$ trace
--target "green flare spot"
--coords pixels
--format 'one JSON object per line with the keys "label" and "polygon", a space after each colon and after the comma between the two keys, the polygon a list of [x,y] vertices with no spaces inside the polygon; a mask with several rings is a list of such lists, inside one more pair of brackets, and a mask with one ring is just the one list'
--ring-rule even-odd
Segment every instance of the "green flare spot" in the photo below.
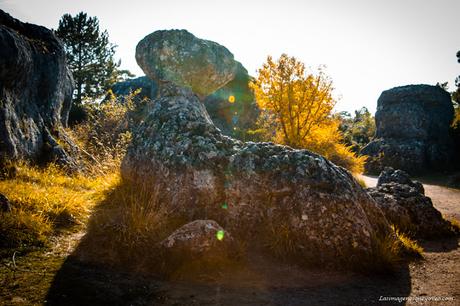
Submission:
{"label": "green flare spot", "polygon": [[224,232],[223,230],[219,230],[218,232],[217,230],[216,237],[219,241],[222,241],[224,238]]}
{"label": "green flare spot", "polygon": [[228,209],[228,204],[225,202],[224,202],[221,207],[223,209]]}

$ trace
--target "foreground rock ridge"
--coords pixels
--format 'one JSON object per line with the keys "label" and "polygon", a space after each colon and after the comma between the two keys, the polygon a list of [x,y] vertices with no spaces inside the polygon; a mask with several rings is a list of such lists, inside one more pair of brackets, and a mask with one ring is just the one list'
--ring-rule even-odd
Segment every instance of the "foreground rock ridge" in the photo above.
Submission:
{"label": "foreground rock ridge", "polygon": [[215,220],[235,237],[251,242],[259,235],[266,236],[270,228],[275,231],[282,227],[295,234],[296,248],[307,259],[329,262],[371,256],[374,239],[386,237],[390,232],[390,228],[380,209],[345,169],[337,166],[317,154],[270,143],[244,143],[226,136],[212,123],[204,106],[191,90],[168,83],[160,87],[159,98],[147,104],[141,123],[133,130],[133,139],[122,164],[122,175],[124,179],[151,190],[161,190],[161,200],[173,214],[179,215],[191,221],[199,219]]}
{"label": "foreground rock ridge", "polygon": [[454,112],[450,96],[445,90],[438,86],[422,85],[409,85],[394,88],[384,91],[379,98],[375,117],[376,123],[376,136],[374,140],[362,149],[361,153],[370,156],[366,165],[366,172],[378,174],[387,166],[404,170],[412,174],[427,172],[431,170],[440,170],[449,167],[455,153],[453,143],[449,135],[449,128],[453,118]]}
{"label": "foreground rock ridge", "polygon": [[64,48],[52,31],[40,26],[27,23],[22,23],[0,9],[0,164],[8,160],[24,159],[34,162],[40,162],[55,161],[61,164],[74,165],[73,161],[59,143],[68,143],[71,148],[73,145],[61,128],[66,126],[71,104],[74,82],[70,71],[67,67]]}

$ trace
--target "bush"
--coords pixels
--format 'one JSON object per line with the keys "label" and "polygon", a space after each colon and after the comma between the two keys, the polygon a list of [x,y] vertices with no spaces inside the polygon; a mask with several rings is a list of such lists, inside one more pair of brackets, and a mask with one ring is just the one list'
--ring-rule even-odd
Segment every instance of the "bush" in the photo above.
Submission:
{"label": "bush", "polygon": [[122,104],[109,90],[108,98],[100,104],[89,104],[85,105],[88,118],[87,120],[75,126],[72,130],[68,131],[73,137],[86,157],[86,166],[90,168],[96,166],[103,171],[117,169],[131,139],[131,134],[129,130],[130,124],[130,113],[134,108],[133,98],[139,93],[136,91],[124,99]]}
{"label": "bush", "polygon": [[311,132],[310,137],[305,142],[304,147],[310,150],[322,155],[334,163],[347,169],[353,173],[362,173],[364,169],[364,164],[366,160],[366,156],[359,156],[351,150],[351,148],[342,143],[342,136],[338,129],[340,121],[334,120],[330,124]]}

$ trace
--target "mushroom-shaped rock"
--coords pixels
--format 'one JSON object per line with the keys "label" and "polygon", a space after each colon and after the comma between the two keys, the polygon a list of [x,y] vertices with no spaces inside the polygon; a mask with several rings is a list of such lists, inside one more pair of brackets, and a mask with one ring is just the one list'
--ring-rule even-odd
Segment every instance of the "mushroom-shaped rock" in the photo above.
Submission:
{"label": "mushroom-shaped rock", "polygon": [[199,98],[189,90],[168,84],[160,87],[160,97],[146,106],[142,120],[133,131],[133,139],[122,164],[123,178],[145,187],[162,191],[162,201],[176,214],[189,220],[210,218],[224,225],[234,236],[254,244],[267,237],[270,230],[276,235],[278,226],[290,232],[297,252],[305,259],[335,263],[340,260],[353,261],[372,255],[374,239],[383,239],[391,233],[390,227],[380,209],[346,170],[333,164],[321,156],[305,150],[296,150],[289,147],[267,143],[243,143],[223,135],[213,124]]}
{"label": "mushroom-shaped rock", "polygon": [[220,88],[230,81],[235,77],[237,69],[237,63],[234,59],[233,54],[224,47],[214,42],[197,38],[192,34],[185,30],[162,30],[151,33],[139,42],[136,48],[136,59],[138,64],[147,76],[158,81],[169,81],[181,86],[190,88],[197,94],[201,96],[206,96]]}

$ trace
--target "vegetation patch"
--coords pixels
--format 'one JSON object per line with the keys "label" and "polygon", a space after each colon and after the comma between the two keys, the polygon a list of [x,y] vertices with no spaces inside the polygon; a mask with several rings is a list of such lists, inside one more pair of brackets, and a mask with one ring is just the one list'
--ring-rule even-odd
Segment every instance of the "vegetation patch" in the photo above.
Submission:
{"label": "vegetation patch", "polygon": [[0,193],[6,196],[11,204],[11,211],[1,212],[0,225],[0,234],[1,248],[26,250],[32,247],[39,247],[47,245],[52,235],[85,223],[95,203],[102,201],[103,191],[109,189],[118,179],[118,174],[114,173],[90,178],[82,174],[69,176],[56,166],[52,164],[45,168],[38,168],[23,163],[19,163],[15,166],[16,170],[16,176],[7,180],[0,180]]}

